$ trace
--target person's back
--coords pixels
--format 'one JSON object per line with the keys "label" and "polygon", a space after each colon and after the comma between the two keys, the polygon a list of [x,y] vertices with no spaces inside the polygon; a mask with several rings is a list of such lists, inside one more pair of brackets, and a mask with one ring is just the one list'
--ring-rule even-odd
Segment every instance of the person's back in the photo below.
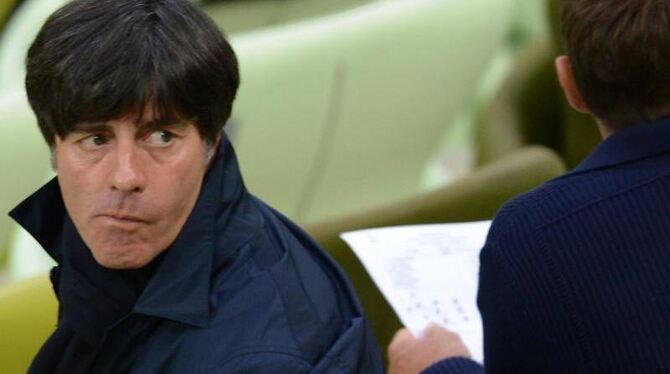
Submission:
{"label": "person's back", "polygon": [[670,121],[663,121],[656,124],[623,130],[604,141],[589,159],[572,172],[508,203],[497,216],[482,254],[482,275],[479,299],[485,325],[486,365],[489,372],[618,372],[622,373],[670,371],[670,356],[667,348],[670,341],[670,274],[667,270],[670,265],[670,151]]}

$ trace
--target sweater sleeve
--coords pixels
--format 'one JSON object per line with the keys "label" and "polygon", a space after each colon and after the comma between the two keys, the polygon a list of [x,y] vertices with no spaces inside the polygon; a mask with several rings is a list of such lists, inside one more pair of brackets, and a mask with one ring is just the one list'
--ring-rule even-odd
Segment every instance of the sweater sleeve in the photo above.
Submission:
{"label": "sweater sleeve", "polygon": [[[482,317],[484,336],[484,354],[487,373],[495,373],[524,372],[521,366],[524,342],[517,337],[517,321],[521,314],[515,307],[515,300],[522,296],[514,293],[513,283],[499,259],[492,252],[497,250],[492,243],[487,243],[481,255],[480,276],[480,282],[478,294],[478,302]],[[474,361],[462,358],[449,358],[441,361],[428,368],[424,373],[429,374],[484,373],[484,368]]]}
{"label": "sweater sleeve", "polygon": [[482,318],[484,338],[484,365],[487,373],[529,373],[546,372],[548,367],[554,367],[555,362],[550,362],[551,351],[546,344],[547,339],[552,340],[552,330],[548,328],[553,315],[562,313],[557,304],[558,296],[555,292],[554,281],[544,256],[545,249],[544,242],[538,235],[536,217],[528,212],[533,210],[513,202],[502,210],[496,218],[480,256],[480,267],[478,303]]}
{"label": "sweater sleeve", "polygon": [[483,373],[484,369],[481,365],[474,361],[466,358],[457,357],[443,360],[436,363],[421,373],[424,374],[438,374],[449,373],[458,374],[456,373],[468,374]]}
{"label": "sweater sleeve", "polygon": [[506,243],[500,246],[494,242],[490,242],[483,248],[480,260],[480,282],[478,294],[478,303],[482,318],[484,337],[484,359],[487,373],[523,373],[529,371],[525,366],[525,361],[534,354],[530,346],[531,342],[530,332],[526,323],[530,323],[530,316],[523,301],[528,298],[520,289],[519,284],[520,280],[510,271],[501,253],[506,250]]}
{"label": "sweater sleeve", "polygon": [[529,312],[527,303],[528,297],[521,286],[526,280],[525,266],[516,266],[525,261],[514,256],[533,250],[532,231],[517,222],[512,223],[505,219],[494,223],[480,256],[480,268],[478,298],[478,304],[482,317],[484,341],[484,367],[473,361],[460,358],[446,359],[435,364],[425,371],[430,374],[451,373],[531,373],[537,366],[533,361],[541,361],[542,354],[534,341],[534,330],[537,326],[536,315]]}

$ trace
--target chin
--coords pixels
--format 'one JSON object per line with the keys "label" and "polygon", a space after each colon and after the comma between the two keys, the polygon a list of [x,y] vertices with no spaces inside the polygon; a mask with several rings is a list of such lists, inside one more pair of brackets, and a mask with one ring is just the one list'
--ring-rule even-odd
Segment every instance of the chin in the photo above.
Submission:
{"label": "chin", "polygon": [[150,263],[153,258],[143,255],[146,253],[146,249],[138,248],[130,248],[119,251],[119,248],[111,248],[108,250],[92,251],[93,256],[97,263],[103,267],[110,269],[121,270],[129,270],[138,269],[143,267]]}

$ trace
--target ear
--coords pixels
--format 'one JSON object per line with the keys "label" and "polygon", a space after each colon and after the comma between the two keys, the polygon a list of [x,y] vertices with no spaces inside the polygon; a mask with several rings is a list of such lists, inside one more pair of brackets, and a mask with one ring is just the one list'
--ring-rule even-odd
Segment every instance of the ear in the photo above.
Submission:
{"label": "ear", "polygon": [[214,156],[215,156],[220,145],[221,139],[221,131],[217,136],[215,141],[214,144],[208,146],[209,148],[205,156],[205,160],[207,165],[211,165],[211,162]]}
{"label": "ear", "polygon": [[559,82],[563,90],[568,103],[576,110],[583,113],[590,113],[590,111],[583,99],[575,80],[570,59],[565,54],[556,58],[555,65]]}
{"label": "ear", "polygon": [[221,140],[223,135],[223,130],[220,130],[216,138],[215,142],[214,147],[218,149],[220,145]]}
{"label": "ear", "polygon": [[54,138],[54,143],[50,145],[49,144],[50,156],[50,160],[51,166],[54,172],[57,172],[57,151],[58,147],[60,147],[63,141],[62,140],[60,136],[56,134]]}

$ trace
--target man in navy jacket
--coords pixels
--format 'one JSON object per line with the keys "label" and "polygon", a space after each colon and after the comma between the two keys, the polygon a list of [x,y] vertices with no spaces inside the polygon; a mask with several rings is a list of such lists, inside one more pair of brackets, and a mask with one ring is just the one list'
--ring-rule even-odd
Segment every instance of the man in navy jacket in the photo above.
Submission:
{"label": "man in navy jacket", "polygon": [[480,284],[478,299],[483,321],[485,361],[484,368],[467,358],[467,352],[456,334],[437,328],[430,329],[423,338],[416,339],[406,331],[399,332],[389,348],[392,374],[419,372],[436,373],[486,372],[497,373],[649,373],[670,372],[670,147],[670,2],[651,0],[612,1],[608,0],[563,0],[562,23],[569,54],[556,59],[557,74],[569,102],[576,110],[593,114],[605,141],[573,171],[509,202],[496,216],[481,255]]}
{"label": "man in navy jacket", "polygon": [[26,89],[43,135],[53,153],[53,164],[59,175],[12,211],[11,216],[34,236],[59,265],[50,274],[59,303],[58,325],[31,364],[30,373],[378,373],[383,370],[379,353],[357,298],[340,268],[299,228],[249,193],[244,186],[232,146],[222,132],[240,81],[233,51],[213,22],[188,0],[74,0],[51,15],[28,52]]}

